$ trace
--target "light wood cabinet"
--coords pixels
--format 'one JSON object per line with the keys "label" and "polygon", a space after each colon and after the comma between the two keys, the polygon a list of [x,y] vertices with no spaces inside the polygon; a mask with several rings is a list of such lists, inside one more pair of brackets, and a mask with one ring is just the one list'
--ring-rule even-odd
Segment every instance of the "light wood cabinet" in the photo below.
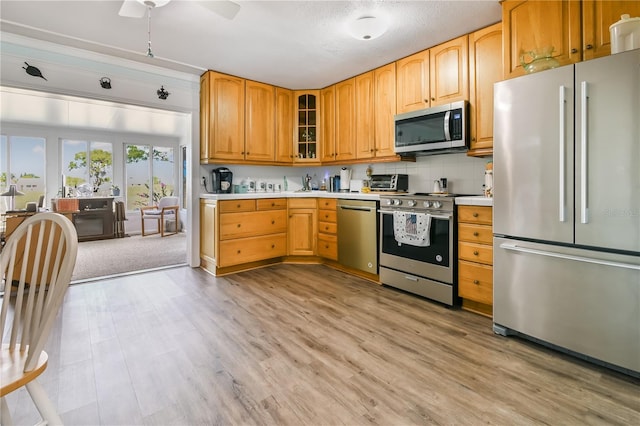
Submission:
{"label": "light wood cabinet", "polygon": [[287,220],[286,199],[275,199],[227,200],[219,201],[218,206],[219,235],[217,237],[219,248],[216,265],[221,268],[284,256],[287,252]]}
{"label": "light wood cabinet", "polygon": [[458,206],[458,295],[463,299],[462,308],[492,317],[493,290],[492,267],[493,263],[492,228],[492,207],[484,206]]}
{"label": "light wood cabinet", "polygon": [[470,146],[467,156],[485,156],[493,154],[493,84],[502,80],[503,67],[502,62],[502,24],[498,23],[469,34],[470,105]]}
{"label": "light wood cabinet", "polygon": [[311,90],[309,91],[295,91],[294,94],[296,102],[295,121],[296,128],[295,133],[294,162],[305,163],[319,163],[319,158],[318,149],[320,142],[320,136],[318,131],[319,119],[318,121],[319,103],[319,90]]}
{"label": "light wood cabinet", "polygon": [[319,198],[317,203],[318,213],[318,237],[317,252],[319,256],[329,259],[337,261],[338,257],[337,214],[336,205],[337,207],[337,200],[333,199]]}
{"label": "light wood cabinet", "polygon": [[240,78],[211,71],[207,71],[202,77],[201,100],[207,106],[203,109],[201,119],[201,163],[207,163],[222,160],[244,160],[244,150],[245,80]]}
{"label": "light wood cabinet", "polygon": [[334,161],[336,157],[336,150],[335,145],[336,141],[335,134],[335,84],[320,91],[320,105],[321,111],[320,118],[322,139],[321,148],[321,153],[320,158],[322,162],[327,162]]}
{"label": "light wood cabinet", "polygon": [[394,146],[395,134],[395,127],[394,116],[396,113],[396,64],[392,63],[378,68],[374,71],[374,112],[375,132],[374,157],[390,157],[395,156]]}
{"label": "light wood cabinet", "polygon": [[640,1],[618,0],[609,0],[605,1],[597,0],[582,0],[582,24],[583,34],[582,38],[583,60],[587,60],[610,55],[611,51],[610,26],[620,20],[622,14],[628,14],[632,17],[636,17],[640,16]]}
{"label": "light wood cabinet", "polygon": [[430,70],[429,74],[430,82],[430,96],[431,106],[469,99],[468,77],[468,36],[465,35],[431,48],[430,49]]}
{"label": "light wood cabinet", "polygon": [[335,160],[338,161],[356,159],[356,83],[355,78],[351,78],[335,85],[336,96],[335,109],[336,118],[335,123],[335,135],[336,139],[335,148]]}
{"label": "light wood cabinet", "polygon": [[200,200],[200,253],[201,265],[204,267],[215,265],[216,253],[215,254],[217,236],[216,227],[216,206],[217,202],[214,200]]}
{"label": "light wood cabinet", "polygon": [[253,81],[247,80],[245,88],[245,134],[244,159],[254,161],[275,161],[275,90],[274,86]]}
{"label": "light wood cabinet", "polygon": [[316,198],[303,198],[297,199],[293,198],[288,200],[288,213],[289,217],[288,222],[288,254],[291,256],[311,256],[316,254],[317,218]]}
{"label": "light wood cabinet", "polygon": [[396,61],[396,110],[398,114],[426,108],[430,106],[429,73],[429,50],[425,50]]}
{"label": "light wood cabinet", "polygon": [[356,158],[370,158],[374,157],[375,151],[375,129],[374,122],[375,118],[374,113],[374,71],[368,72],[355,77],[355,106],[356,110],[355,115],[356,118],[355,123]]}
{"label": "light wood cabinet", "polygon": [[293,159],[293,151],[294,145],[293,133],[294,125],[293,121],[294,113],[294,94],[292,90],[276,88],[276,108],[275,133],[276,154],[275,161],[281,163],[292,163]]}

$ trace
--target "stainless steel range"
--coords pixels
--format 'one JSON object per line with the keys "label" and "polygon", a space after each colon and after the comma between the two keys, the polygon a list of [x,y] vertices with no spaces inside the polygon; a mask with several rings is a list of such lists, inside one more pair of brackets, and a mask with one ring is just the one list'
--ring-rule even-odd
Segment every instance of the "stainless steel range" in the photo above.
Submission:
{"label": "stainless steel range", "polygon": [[457,296],[456,228],[454,195],[417,194],[395,195],[380,195],[380,243],[379,274],[381,283],[397,288],[434,300],[449,306],[457,305],[459,300]]}

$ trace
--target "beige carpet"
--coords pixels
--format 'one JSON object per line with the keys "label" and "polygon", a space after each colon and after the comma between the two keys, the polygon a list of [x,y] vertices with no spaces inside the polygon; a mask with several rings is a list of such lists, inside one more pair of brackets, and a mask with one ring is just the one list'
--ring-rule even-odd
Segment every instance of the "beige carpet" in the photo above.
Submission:
{"label": "beige carpet", "polygon": [[186,233],[162,237],[158,234],[144,237],[139,235],[115,239],[83,242],[79,243],[78,255],[71,281],[81,281],[162,267],[182,264],[186,264]]}

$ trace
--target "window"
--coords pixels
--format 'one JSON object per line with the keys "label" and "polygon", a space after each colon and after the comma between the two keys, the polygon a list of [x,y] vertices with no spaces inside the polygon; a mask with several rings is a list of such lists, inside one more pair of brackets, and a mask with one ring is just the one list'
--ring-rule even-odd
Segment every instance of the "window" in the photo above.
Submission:
{"label": "window", "polygon": [[65,176],[65,185],[80,191],[80,195],[88,195],[82,194],[82,190],[97,193],[105,196],[109,194],[113,180],[113,151],[111,143],[101,142],[70,140],[62,140],[62,152],[61,156],[62,162],[61,170]]}
{"label": "window", "polygon": [[9,185],[16,185],[16,190],[23,194],[12,197],[0,197],[0,210],[4,212],[10,209],[25,209],[28,202],[38,202],[40,196],[45,194],[45,139],[37,137],[13,136],[1,135],[0,140],[0,193],[4,193],[9,189]]}
{"label": "window", "polygon": [[142,207],[156,204],[162,197],[176,194],[178,188],[174,171],[174,148],[143,145],[126,144],[125,149],[126,164],[125,169],[127,186],[125,195],[127,210],[136,210]]}

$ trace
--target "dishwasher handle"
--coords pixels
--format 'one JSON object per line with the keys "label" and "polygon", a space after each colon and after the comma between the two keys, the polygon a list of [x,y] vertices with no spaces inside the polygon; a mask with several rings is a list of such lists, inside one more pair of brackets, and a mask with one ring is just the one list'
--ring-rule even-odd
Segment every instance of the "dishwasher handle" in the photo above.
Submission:
{"label": "dishwasher handle", "polygon": [[375,211],[375,208],[369,207],[360,206],[348,205],[340,205],[338,206],[340,209],[347,210],[366,211],[367,212]]}

